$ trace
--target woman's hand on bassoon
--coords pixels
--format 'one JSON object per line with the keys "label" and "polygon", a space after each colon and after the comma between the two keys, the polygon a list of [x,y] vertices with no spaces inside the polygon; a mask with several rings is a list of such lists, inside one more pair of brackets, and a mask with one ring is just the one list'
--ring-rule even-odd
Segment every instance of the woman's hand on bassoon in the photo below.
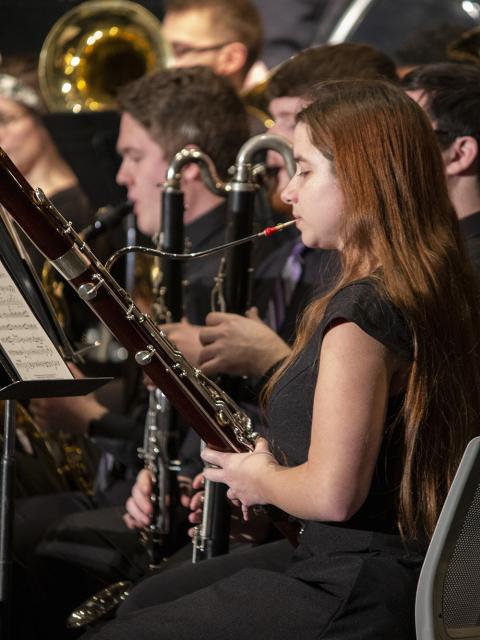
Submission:
{"label": "woman's hand on bassoon", "polygon": [[225,453],[216,451],[207,447],[203,451],[201,455],[202,459],[218,468],[205,468],[203,473],[206,478],[212,481],[225,483],[229,488],[226,496],[235,504],[241,506],[244,519],[248,521],[248,510],[249,506],[267,504],[260,490],[261,484],[259,480],[267,469],[278,465],[269,448],[267,440],[258,438],[254,452],[244,453]]}
{"label": "woman's hand on bassoon", "polygon": [[[230,539],[236,541],[260,543],[264,541],[267,533],[269,520],[264,514],[257,514],[246,523],[242,516],[242,511],[240,502],[236,499],[232,501]],[[195,477],[192,484],[192,488],[195,492],[188,503],[191,510],[189,517],[189,522],[193,525],[188,532],[191,538],[195,532],[195,526],[202,522],[203,512],[204,490],[203,492],[204,480],[203,472]]]}

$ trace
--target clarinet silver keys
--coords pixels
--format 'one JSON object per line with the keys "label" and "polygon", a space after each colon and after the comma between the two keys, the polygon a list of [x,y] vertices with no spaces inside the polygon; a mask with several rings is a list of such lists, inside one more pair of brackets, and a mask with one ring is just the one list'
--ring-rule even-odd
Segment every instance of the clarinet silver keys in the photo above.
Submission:
{"label": "clarinet silver keys", "polygon": [[180,469],[179,462],[170,460],[169,449],[169,442],[171,418],[170,404],[160,389],[156,388],[149,391],[149,407],[146,415],[143,447],[138,450],[140,458],[144,460],[144,466],[149,472],[152,478],[153,490],[151,496],[153,508],[150,524],[142,530],[140,535],[149,556],[149,568],[153,570],[159,567],[164,556],[162,551],[167,543],[172,527],[169,505],[171,493],[171,474]]}

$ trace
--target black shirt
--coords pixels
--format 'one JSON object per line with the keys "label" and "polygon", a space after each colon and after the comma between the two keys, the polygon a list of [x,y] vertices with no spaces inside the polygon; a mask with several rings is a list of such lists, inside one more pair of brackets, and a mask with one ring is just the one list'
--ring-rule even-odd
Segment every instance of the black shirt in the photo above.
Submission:
{"label": "black shirt", "polygon": [[[307,459],[312,427],[313,403],[319,364],[320,351],[325,330],[337,318],[356,323],[360,328],[394,352],[399,353],[411,361],[413,357],[412,336],[402,315],[389,301],[382,297],[370,279],[355,282],[340,290],[330,301],[317,329],[298,358],[280,379],[273,390],[268,410],[268,427],[264,433],[271,443],[276,457],[280,463],[294,466],[304,463]],[[394,424],[402,403],[402,397],[390,397],[388,404],[383,442],[367,499],[357,513],[348,522],[342,522],[337,526],[387,533],[397,533],[396,490],[402,458],[401,439],[389,434],[388,427]],[[399,432],[401,426],[397,425],[394,433]]]}

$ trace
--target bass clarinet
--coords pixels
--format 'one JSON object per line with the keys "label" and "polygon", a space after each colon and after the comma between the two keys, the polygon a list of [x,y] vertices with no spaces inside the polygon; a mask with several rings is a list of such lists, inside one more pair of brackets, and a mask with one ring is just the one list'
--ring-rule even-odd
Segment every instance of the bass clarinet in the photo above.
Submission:
{"label": "bass clarinet", "polygon": [[[169,444],[172,438],[171,428],[174,420],[169,401],[159,387],[149,391],[149,406],[146,418],[143,447],[139,452],[152,476],[153,490],[151,498],[153,507],[151,522],[141,533],[150,558],[151,569],[158,566],[167,545],[172,542],[172,508],[174,504],[171,494],[173,487],[172,472],[180,470],[179,461],[170,461]],[[211,159],[199,149],[185,148],[176,154],[169,164],[162,192],[162,228],[158,238],[157,249],[169,253],[181,253],[184,249],[184,195],[181,189],[181,177],[184,166],[193,162],[200,167],[202,178],[209,188],[218,195],[225,195],[226,188],[217,175]],[[180,321],[184,315],[182,291],[184,287],[181,262],[155,255],[154,260],[152,319],[156,325]]]}
{"label": "bass clarinet", "polygon": [[[253,243],[235,244],[237,240],[251,235],[253,231],[256,195],[260,187],[254,159],[260,153],[270,150],[274,150],[281,154],[288,172],[293,175],[295,167],[291,145],[286,140],[274,135],[262,134],[253,137],[243,144],[237,155],[233,179],[228,183],[227,208],[227,243],[231,245],[225,252],[220,271],[216,279],[215,298],[219,301],[216,305],[220,311],[243,315],[251,304],[250,296],[253,274],[251,254]],[[229,548],[230,518],[230,509],[226,494],[227,486],[206,479],[204,483],[203,509],[201,522],[194,530],[192,559],[194,563],[227,553]],[[237,397],[242,383],[242,379],[222,376],[220,386],[232,396]]]}
{"label": "bass clarinet", "polygon": [[[171,459],[170,451],[173,438],[173,417],[169,401],[160,388],[156,387],[149,390],[148,407],[145,422],[143,447],[139,449],[139,454],[152,477],[152,489],[151,500],[153,509],[150,524],[141,531],[141,539],[148,553],[151,569],[158,568],[172,544],[173,525],[172,474],[179,469],[178,462]],[[183,298],[182,265],[156,256],[151,272],[152,297],[151,316],[154,323],[159,325],[169,322],[179,322],[183,314]],[[184,245],[183,201],[169,190],[162,191],[162,228],[157,240],[157,249],[169,252],[183,251]]]}

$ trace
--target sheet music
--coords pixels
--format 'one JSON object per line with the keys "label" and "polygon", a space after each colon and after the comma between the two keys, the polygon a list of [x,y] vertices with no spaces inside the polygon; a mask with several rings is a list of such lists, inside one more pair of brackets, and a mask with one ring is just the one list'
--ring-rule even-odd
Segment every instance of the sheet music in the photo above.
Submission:
{"label": "sheet music", "polygon": [[22,380],[67,379],[73,379],[72,375],[59,353],[18,289],[4,265],[0,259],[0,344],[3,350],[17,371]]}

